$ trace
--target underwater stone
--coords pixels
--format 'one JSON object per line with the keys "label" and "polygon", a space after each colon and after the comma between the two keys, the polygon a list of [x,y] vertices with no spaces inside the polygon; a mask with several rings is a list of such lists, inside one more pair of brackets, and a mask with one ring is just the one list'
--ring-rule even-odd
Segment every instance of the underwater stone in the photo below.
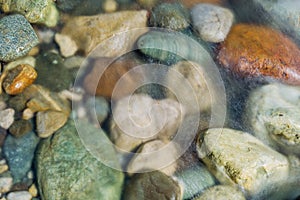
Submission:
{"label": "underwater stone", "polygon": [[36,1],[28,0],[0,0],[0,5],[2,10],[6,13],[16,12],[21,14],[25,16],[27,20],[31,23],[35,23],[44,24],[49,27],[53,27],[56,26],[57,22],[58,22],[59,14],[56,8],[55,4],[53,0],[34,0]]}
{"label": "underwater stone", "polygon": [[194,198],[194,200],[226,200],[230,199],[239,200],[246,200],[246,199],[241,191],[234,187],[226,185],[219,185],[206,189],[203,193],[203,194],[198,197]]}
{"label": "underwater stone", "polygon": [[6,62],[12,61],[27,54],[31,48],[38,44],[38,37],[29,23],[22,15],[17,14],[13,15],[6,16],[0,19],[0,60]]}

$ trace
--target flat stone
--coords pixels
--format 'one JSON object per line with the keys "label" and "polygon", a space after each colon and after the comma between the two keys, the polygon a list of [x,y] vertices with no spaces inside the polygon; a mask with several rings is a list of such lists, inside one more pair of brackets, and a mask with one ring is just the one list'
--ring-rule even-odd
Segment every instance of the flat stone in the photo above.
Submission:
{"label": "flat stone", "polygon": [[233,23],[234,17],[233,13],[228,9],[227,8],[223,8],[219,6],[208,4],[198,4],[192,8],[191,13],[192,23],[194,27],[197,31],[202,39],[209,42],[214,42],[216,43],[224,41],[227,35],[228,34]]}
{"label": "flat stone", "polygon": [[256,197],[256,195],[260,195],[271,189],[271,186],[282,181],[286,181],[289,177],[289,163],[286,157],[279,153],[273,150],[251,135],[240,131],[225,128],[221,129],[215,128],[217,129],[210,129],[204,132],[204,139],[199,138],[197,151],[199,156],[208,167],[208,168],[221,183],[238,186],[244,191],[246,196]]}
{"label": "flat stone", "polygon": [[267,27],[255,25],[242,24],[238,24],[233,26],[228,36],[225,41],[221,43],[221,47],[218,55],[218,59],[221,65],[239,77],[249,78],[247,79],[256,78],[261,78],[265,81],[269,81],[275,79],[288,84],[300,85],[300,68],[298,67],[300,63],[300,50],[294,42],[281,33],[277,31]]}
{"label": "flat stone", "polygon": [[[101,48],[97,50],[97,55],[104,57],[112,57],[122,55],[132,49],[134,43],[139,36],[147,31],[146,27],[147,25],[147,11],[143,10],[139,11],[124,11],[106,14],[102,14],[93,16],[84,16],[72,17],[66,24],[62,30],[61,34],[67,35],[71,37],[76,43],[79,49],[84,51],[86,55],[90,53],[97,45],[101,44]],[[145,28],[140,30],[129,32],[129,34],[122,34],[113,39],[106,40],[115,34],[133,29],[134,28]]]}
{"label": "flat stone", "polygon": [[56,35],[55,33],[55,40],[56,42],[59,46],[61,54],[65,57],[69,57],[74,55],[78,49],[77,45],[76,44],[69,36],[57,33]]}
{"label": "flat stone", "polygon": [[28,0],[11,0],[9,1],[2,1],[1,4],[1,9],[6,13],[19,13],[25,16],[27,20],[31,23],[36,23],[43,24],[47,26],[52,27],[56,26],[57,23],[59,18],[59,14],[56,8],[55,3],[51,0],[38,0],[34,1]]}
{"label": "flat stone", "polygon": [[113,108],[113,118],[110,125],[111,135],[112,140],[118,148],[126,151],[130,151],[137,147],[144,142],[158,138],[167,142],[175,135],[177,130],[180,125],[183,115],[183,111],[180,104],[172,99],[154,100],[150,97],[142,94],[134,95],[120,99]]}
{"label": "flat stone", "polygon": [[226,185],[219,185],[206,189],[203,194],[193,200],[226,200],[230,199],[239,200],[246,200],[246,199],[241,191],[234,187]]}
{"label": "flat stone", "polygon": [[281,29],[285,33],[290,36],[294,39],[300,44],[300,1],[290,0],[264,1],[265,0],[230,0],[230,2],[233,6],[234,9],[241,20],[255,22],[268,25],[273,27],[277,29]]}
{"label": "flat stone", "polygon": [[0,177],[0,191],[1,193],[5,193],[9,192],[13,184],[13,178],[11,176],[7,175],[7,176]]}
{"label": "flat stone", "polygon": [[183,193],[183,199],[190,199],[195,196],[202,193],[206,188],[213,186],[216,184],[216,180],[203,164],[199,163],[195,163],[188,167],[175,173],[174,176],[178,181],[180,186],[181,186]]}
{"label": "flat stone", "polygon": [[14,183],[20,182],[21,180],[27,176],[27,172],[31,169],[33,159],[35,150],[37,145],[39,141],[39,139],[34,132],[30,132],[25,135],[21,137],[17,138],[14,137],[10,135],[7,136],[3,147],[4,154],[8,163],[9,167],[9,169],[14,179]]}
{"label": "flat stone", "polygon": [[[83,144],[79,136],[73,121],[69,121],[65,126],[56,132],[53,136],[42,141],[37,151],[36,156],[37,181],[41,199],[47,199],[51,200],[62,199],[120,199],[123,182],[123,173],[103,164],[100,160],[96,159]],[[85,122],[77,122],[81,132],[84,131],[84,137],[88,137],[93,133],[98,133],[107,140],[104,140],[95,141],[95,138],[90,138],[87,140],[92,140],[97,146],[98,153],[100,152],[106,155],[105,159],[110,160],[112,165],[116,167],[118,163],[112,144],[107,142],[108,139],[105,134],[101,129],[97,129]]]}
{"label": "flat stone", "polygon": [[154,171],[154,172],[143,173],[141,174],[137,174],[133,176],[129,183],[126,186],[124,193],[124,199],[128,200],[139,199],[159,199],[163,200],[172,199],[177,200],[181,199],[181,192],[179,187],[177,183],[169,177],[163,173],[158,171]]}
{"label": "flat stone", "polygon": [[29,192],[25,191],[15,191],[17,192],[12,192],[7,195],[7,200],[30,200],[32,199],[32,195]]}
{"label": "flat stone", "polygon": [[15,113],[14,109],[10,108],[3,110],[0,111],[0,126],[5,129],[7,129],[13,124],[14,120],[14,115]]}
{"label": "flat stone", "polygon": [[21,15],[15,14],[16,15],[11,15],[1,18],[0,23],[0,47],[1,45],[0,54],[0,60],[6,62],[12,61],[27,54],[30,50],[32,48],[39,43],[38,38],[35,32],[27,20]]}
{"label": "flat stone", "polygon": [[254,135],[267,145],[286,154],[295,154],[300,155],[300,122],[299,124],[300,116],[300,88],[281,84],[271,84],[258,88],[251,92],[247,101],[246,112],[244,116],[245,120],[249,126]]}

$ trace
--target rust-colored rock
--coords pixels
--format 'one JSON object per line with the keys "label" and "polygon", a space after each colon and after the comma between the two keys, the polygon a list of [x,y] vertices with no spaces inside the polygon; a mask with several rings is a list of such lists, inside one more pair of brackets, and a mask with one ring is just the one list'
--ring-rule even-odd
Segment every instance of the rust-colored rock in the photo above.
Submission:
{"label": "rust-colored rock", "polygon": [[119,98],[133,93],[136,88],[141,81],[143,77],[143,73],[133,74],[125,74],[135,67],[139,65],[138,61],[134,59],[124,58],[119,59],[116,61],[111,60],[113,59],[101,57],[103,58],[97,58],[93,64],[91,71],[87,75],[84,80],[84,87],[89,94],[99,96],[103,96],[107,98],[111,98],[114,90],[118,81],[122,78],[122,84],[118,84],[117,90],[114,94],[113,99],[117,99]]}
{"label": "rust-colored rock", "polygon": [[185,7],[190,8],[196,5],[196,4],[203,3],[207,3],[217,5],[223,5],[225,4],[227,0],[182,0],[180,1]]}
{"label": "rust-colored rock", "polygon": [[250,78],[253,77],[267,77],[278,80],[285,83],[295,85],[300,85],[300,50],[292,41],[281,33],[270,28],[256,25],[236,24],[231,30],[225,41],[221,45],[220,50],[218,55],[218,59],[221,65],[240,77]]}

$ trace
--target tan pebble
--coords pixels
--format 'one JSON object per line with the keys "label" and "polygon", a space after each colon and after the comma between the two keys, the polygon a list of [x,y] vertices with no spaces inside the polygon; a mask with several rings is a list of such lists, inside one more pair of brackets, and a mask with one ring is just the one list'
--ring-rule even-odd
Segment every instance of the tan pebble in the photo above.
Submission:
{"label": "tan pebble", "polygon": [[25,64],[21,64],[23,65],[19,65],[11,70],[8,71],[6,76],[4,79],[2,84],[4,89],[7,94],[14,95],[22,93],[24,89],[33,83],[37,77],[37,73],[33,67],[32,66]]}
{"label": "tan pebble", "polygon": [[35,67],[36,63],[36,59],[34,57],[30,56],[26,56],[11,62],[6,65],[5,66],[4,71],[8,71],[18,66],[18,65],[25,64],[29,65],[33,67]]}
{"label": "tan pebble", "polygon": [[55,40],[56,42],[59,46],[61,54],[65,57],[69,57],[74,55],[78,49],[76,42],[73,40],[67,35],[57,33],[56,35],[55,33]]}
{"label": "tan pebble", "polygon": [[112,0],[106,0],[103,5],[103,10],[108,13],[111,12],[112,12],[116,11],[118,7],[118,3],[116,1]]}
{"label": "tan pebble", "polygon": [[0,165],[0,174],[2,174],[2,173],[7,171],[9,169],[8,166],[9,165],[3,164],[5,165]]}
{"label": "tan pebble", "polygon": [[37,188],[35,184],[32,184],[29,189],[29,193],[33,196],[31,197],[37,197],[38,193],[38,192]]}
{"label": "tan pebble", "polygon": [[68,90],[64,90],[60,92],[59,95],[60,97],[64,99],[68,99],[72,101],[80,101],[83,97],[82,95],[74,92],[72,92]]}
{"label": "tan pebble", "polygon": [[22,119],[27,120],[31,119],[32,117],[33,119],[34,113],[30,108],[26,108],[23,112],[22,117]]}
{"label": "tan pebble", "polygon": [[38,46],[36,46],[32,48],[27,55],[30,56],[36,56],[39,52],[40,50]]}

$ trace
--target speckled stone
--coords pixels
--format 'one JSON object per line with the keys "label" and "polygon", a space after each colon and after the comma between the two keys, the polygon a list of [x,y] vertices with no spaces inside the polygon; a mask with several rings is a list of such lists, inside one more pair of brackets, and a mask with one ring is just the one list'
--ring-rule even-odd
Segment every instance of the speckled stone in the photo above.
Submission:
{"label": "speckled stone", "polygon": [[206,190],[204,192],[201,196],[195,198],[194,200],[226,200],[230,199],[235,200],[246,200],[246,199],[241,191],[234,187],[226,185],[220,185],[216,186],[209,188]]}
{"label": "speckled stone", "polygon": [[154,8],[151,14],[150,20],[150,24],[155,27],[168,28],[166,29],[179,30],[184,29],[188,27],[190,23],[189,13],[188,11],[182,4],[178,3],[163,3],[158,5],[158,6]]}
{"label": "speckled stone", "polygon": [[47,26],[52,27],[56,26],[57,22],[58,22],[59,14],[56,8],[54,1],[50,0],[37,0],[33,1],[29,0],[8,0],[10,1],[1,0],[0,3],[1,9],[6,13],[19,13],[25,16],[27,20],[31,23],[37,23],[44,24]]}
{"label": "speckled stone", "polygon": [[233,26],[225,41],[221,43],[220,50],[217,57],[221,65],[239,77],[249,78],[262,78],[266,81],[274,80],[275,79],[288,84],[300,85],[300,50],[294,42],[281,33],[273,29],[263,26],[244,24],[238,24]]}
{"label": "speckled stone", "polygon": [[[272,192],[272,186],[278,183],[288,180],[289,176],[289,163],[287,158],[283,155],[275,151],[250,134],[236,130],[224,128],[216,128],[210,129],[199,135],[197,150],[199,156],[203,161],[214,176],[223,184],[227,184],[240,187],[244,192],[247,197],[254,197],[257,195],[265,195],[271,190]],[[201,137],[203,133],[203,138]]]}
{"label": "speckled stone", "polygon": [[17,14],[13,15],[6,16],[0,19],[0,60],[6,62],[12,61],[27,54],[31,48],[38,44],[38,37],[29,23],[22,15]]}
{"label": "speckled stone", "polygon": [[177,183],[169,177],[163,173],[158,171],[154,171],[154,172],[143,173],[141,174],[137,174],[133,176],[129,183],[126,186],[124,193],[124,199],[128,200],[145,199],[156,199],[165,200],[172,199],[177,200],[181,199],[181,192],[179,187]]}

